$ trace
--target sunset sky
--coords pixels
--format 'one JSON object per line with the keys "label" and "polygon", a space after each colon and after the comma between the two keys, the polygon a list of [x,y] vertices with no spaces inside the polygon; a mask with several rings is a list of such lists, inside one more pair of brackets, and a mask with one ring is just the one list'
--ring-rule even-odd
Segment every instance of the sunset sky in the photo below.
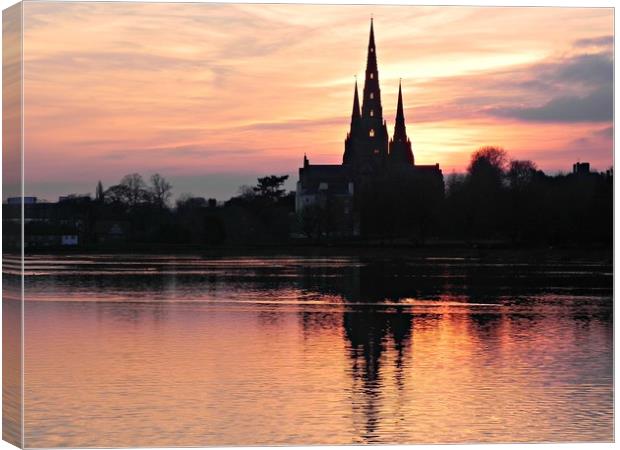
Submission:
{"label": "sunset sky", "polygon": [[93,193],[98,179],[107,187],[129,172],[161,173],[172,181],[175,196],[185,192],[223,200],[235,194],[239,185],[253,184],[257,175],[290,173],[292,189],[305,152],[313,164],[340,164],[352,106],[354,75],[363,80],[370,19],[373,15],[384,115],[392,135],[399,81],[402,77],[407,127],[417,164],[439,163],[445,175],[465,170],[471,152],[483,145],[502,145],[514,159],[532,159],[546,172],[568,171],[576,160],[587,161],[601,171],[612,165],[613,10],[609,8],[513,8],[390,6],[357,6],[94,3],[24,3],[24,87],[26,194],[53,200],[66,193]]}

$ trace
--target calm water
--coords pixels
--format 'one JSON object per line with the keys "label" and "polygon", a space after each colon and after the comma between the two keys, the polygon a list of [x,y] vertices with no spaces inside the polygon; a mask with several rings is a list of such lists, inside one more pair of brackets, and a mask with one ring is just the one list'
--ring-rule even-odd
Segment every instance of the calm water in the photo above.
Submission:
{"label": "calm water", "polygon": [[207,445],[561,441],[609,441],[613,439],[612,266],[589,262],[501,264],[473,259],[341,258],[298,257],[246,258],[52,256],[32,258],[26,263],[25,350],[25,445],[29,447],[78,446],[203,446]]}

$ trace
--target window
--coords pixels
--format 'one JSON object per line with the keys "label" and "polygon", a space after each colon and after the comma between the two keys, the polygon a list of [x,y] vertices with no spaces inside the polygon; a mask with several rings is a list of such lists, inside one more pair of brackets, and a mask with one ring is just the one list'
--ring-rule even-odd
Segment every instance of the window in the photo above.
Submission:
{"label": "window", "polygon": [[370,137],[374,137],[375,136],[375,132],[374,129],[370,129],[369,134]]}
{"label": "window", "polygon": [[370,110],[370,116],[373,117],[374,115],[374,110]]}
{"label": "window", "polygon": [[379,153],[379,149],[374,149],[373,153],[376,155],[380,154]]}
{"label": "window", "polygon": [[372,72],[368,75],[370,75],[370,79],[374,79],[374,73]]}
{"label": "window", "polygon": [[371,54],[372,53],[374,53],[374,49],[372,46],[370,49]]}
{"label": "window", "polygon": [[370,94],[370,99],[374,99],[374,94],[372,91]]}

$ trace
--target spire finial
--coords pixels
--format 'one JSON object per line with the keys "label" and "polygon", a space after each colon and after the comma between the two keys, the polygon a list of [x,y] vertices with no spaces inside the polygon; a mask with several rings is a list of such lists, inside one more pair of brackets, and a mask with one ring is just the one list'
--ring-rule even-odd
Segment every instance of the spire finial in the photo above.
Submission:
{"label": "spire finial", "polygon": [[374,25],[372,15],[371,17],[370,36],[369,42],[369,46],[374,47]]}

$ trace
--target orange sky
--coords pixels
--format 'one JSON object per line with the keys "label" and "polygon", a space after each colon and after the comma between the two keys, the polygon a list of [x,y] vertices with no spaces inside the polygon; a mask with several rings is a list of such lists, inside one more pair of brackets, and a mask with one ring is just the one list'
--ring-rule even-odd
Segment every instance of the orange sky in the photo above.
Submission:
{"label": "orange sky", "polygon": [[612,164],[612,79],[613,11],[609,8],[516,8],[446,7],[100,3],[24,3],[24,81],[26,193],[53,200],[60,194],[93,192],[98,178],[108,187],[129,172],[161,173],[173,181],[175,196],[185,192],[225,199],[236,192],[239,185],[252,183],[258,175],[290,173],[292,189],[305,151],[313,163],[341,163],[352,103],[354,75],[363,77],[370,18],[373,14],[384,115],[392,134],[399,80],[402,76],[407,128],[418,164],[440,163],[445,174],[465,169],[471,152],[481,145],[501,145],[516,159],[532,159],[545,171],[567,170],[579,159],[603,171]]}

